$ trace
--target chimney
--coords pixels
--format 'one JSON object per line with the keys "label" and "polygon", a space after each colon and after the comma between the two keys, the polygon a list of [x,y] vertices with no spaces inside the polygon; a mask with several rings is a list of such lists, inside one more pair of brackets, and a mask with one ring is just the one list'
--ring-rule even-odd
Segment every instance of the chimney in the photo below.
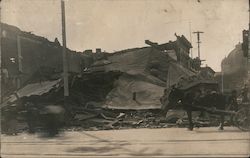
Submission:
{"label": "chimney", "polygon": [[92,49],[87,49],[89,50],[85,50],[84,53],[92,53]]}
{"label": "chimney", "polygon": [[101,53],[101,48],[96,48],[96,53]]}

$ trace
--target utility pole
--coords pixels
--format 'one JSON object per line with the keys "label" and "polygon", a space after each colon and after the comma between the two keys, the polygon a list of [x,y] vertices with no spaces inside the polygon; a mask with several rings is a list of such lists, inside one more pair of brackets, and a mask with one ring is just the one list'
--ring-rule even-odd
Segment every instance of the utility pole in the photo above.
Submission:
{"label": "utility pole", "polygon": [[200,42],[201,44],[200,38],[200,34],[205,32],[197,31],[192,33],[197,34],[197,38],[198,48],[198,56],[200,60]]}
{"label": "utility pole", "polygon": [[3,95],[2,90],[2,29],[1,14],[1,0],[0,1],[0,158],[3,156],[1,156],[2,154],[2,147],[1,145],[2,141],[1,142],[2,138],[1,140],[2,128],[2,98],[3,100],[2,95]]}
{"label": "utility pole", "polygon": [[221,92],[224,93],[224,68],[222,63],[221,68]]}
{"label": "utility pole", "polygon": [[63,46],[62,50],[63,58],[63,73],[64,89],[64,99],[66,99],[69,95],[68,77],[68,62],[66,46],[66,34],[65,17],[65,4],[64,0],[61,0],[61,5],[62,21],[62,36]]}
{"label": "utility pole", "polygon": [[[191,26],[191,22],[189,20],[189,28],[190,38],[190,42],[192,46],[192,37]],[[190,50],[191,54],[191,58],[193,58],[193,54],[192,47]]]}
{"label": "utility pole", "polygon": [[248,36],[248,49],[247,64],[247,69],[248,73],[247,78],[248,76],[247,81],[247,83],[250,84],[249,81],[250,83],[250,0],[249,1],[249,11],[248,9],[249,13],[249,21]]}
{"label": "utility pole", "polygon": [[18,66],[19,74],[17,80],[17,89],[21,88],[21,80],[20,73],[24,72],[23,71],[22,62],[22,58],[21,43],[21,39],[19,35],[17,35],[17,45],[18,59]]}

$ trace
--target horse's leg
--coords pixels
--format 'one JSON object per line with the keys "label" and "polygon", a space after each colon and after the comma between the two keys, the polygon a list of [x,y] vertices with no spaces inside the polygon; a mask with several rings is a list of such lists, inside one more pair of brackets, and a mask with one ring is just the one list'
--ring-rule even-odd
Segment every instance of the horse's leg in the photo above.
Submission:
{"label": "horse's leg", "polygon": [[168,111],[172,108],[164,108],[164,110],[163,108],[159,114],[162,119],[166,119],[166,118]]}
{"label": "horse's leg", "polygon": [[[223,112],[220,116],[220,121],[219,130],[224,130],[224,116]],[[219,104],[222,106],[218,106],[223,110],[227,109],[226,108],[226,105],[224,104]]]}
{"label": "horse's leg", "polygon": [[220,117],[220,121],[219,130],[224,130],[224,114],[221,114]]}
{"label": "horse's leg", "polygon": [[161,109],[160,115],[166,117],[168,111],[174,107],[171,103],[164,103],[166,104],[162,110]]}
{"label": "horse's leg", "polygon": [[192,120],[192,110],[190,109],[185,110],[187,111],[188,118],[189,122],[189,128],[188,129],[192,131],[193,129],[193,125],[194,127]]}

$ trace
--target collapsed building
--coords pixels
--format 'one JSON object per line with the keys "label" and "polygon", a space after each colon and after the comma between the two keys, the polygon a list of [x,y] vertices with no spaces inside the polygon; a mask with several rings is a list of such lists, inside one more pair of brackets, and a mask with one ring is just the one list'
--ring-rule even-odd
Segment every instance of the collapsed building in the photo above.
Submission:
{"label": "collapsed building", "polygon": [[[161,108],[160,99],[165,88],[170,88],[172,84],[176,84],[181,77],[190,76],[200,74],[200,76],[207,77],[203,72],[211,72],[211,68],[201,68],[200,60],[196,58],[192,59],[189,54],[192,47],[191,43],[183,35],[179,36],[175,34],[177,40],[162,44],[155,43],[148,40],[144,41],[149,46],[124,50],[112,53],[103,52],[98,48],[94,54],[91,49],[83,52],[78,52],[67,49],[68,61],[71,83],[72,93],[76,89],[79,93],[85,92],[80,95],[87,95],[90,91],[92,95],[88,101],[96,101],[95,98],[101,98],[97,101],[104,101],[106,107],[112,108],[131,109],[140,109]],[[37,36],[29,32],[25,32],[16,27],[6,24],[2,24],[3,31],[2,66],[7,72],[4,76],[3,90],[7,95],[9,91],[13,91],[32,83],[41,83],[41,82],[59,79],[62,72],[62,47],[57,39],[52,42],[43,37]],[[209,76],[213,78],[213,74]]]}
{"label": "collapsed building", "polygon": [[[69,89],[70,95],[68,99],[67,112],[71,113],[71,118],[78,118],[80,115],[82,120],[101,114],[96,110],[90,108],[100,108],[122,110],[160,110],[162,107],[160,100],[165,90],[178,83],[180,79],[196,76],[202,78],[213,79],[214,75],[214,71],[209,67],[201,67],[201,62],[199,58],[192,59],[190,56],[191,43],[183,36],[176,35],[176,40],[161,44],[145,40],[146,47],[128,49],[110,53],[104,52],[98,47],[94,53],[92,50],[86,50],[82,52],[78,52],[67,49],[68,62],[69,68]],[[63,86],[61,77],[62,73],[62,47],[56,37],[53,42],[43,37],[38,36],[31,33],[22,31],[16,27],[2,23],[3,32],[2,45],[2,55],[3,83],[4,101],[3,106],[11,105],[17,109],[27,110],[28,105],[32,104],[39,109],[49,104],[56,105],[63,105]],[[107,118],[102,112],[101,117]],[[117,117],[123,114],[118,112]],[[91,113],[86,112],[91,110]]]}
{"label": "collapsed building", "polygon": [[[117,72],[117,71],[122,73],[118,79],[114,82],[114,87],[107,96],[106,99],[105,106],[110,108],[131,109],[150,109],[161,108],[160,97],[161,97],[166,86],[170,86],[176,83],[180,76],[190,76],[195,74],[189,67],[188,61],[192,58],[187,58],[188,54],[188,51],[184,52],[177,52],[173,49],[177,46],[173,43],[164,44],[147,47],[131,49],[113,53],[108,56],[107,59],[96,61],[89,69],[89,73],[95,73],[99,71],[108,72]],[[185,46],[179,38],[178,42],[184,45],[183,49],[188,46]],[[190,50],[190,45],[186,48],[186,50]],[[177,49],[180,50],[180,47]]]}
{"label": "collapsed building", "polygon": [[161,107],[160,99],[165,89],[170,89],[172,85],[176,84],[182,78],[187,78],[191,76],[198,76],[204,79],[213,79],[215,72],[209,67],[200,67],[201,63],[199,59],[192,59],[189,54],[192,47],[191,43],[183,36],[174,35],[177,37],[176,41],[169,41],[168,43],[160,44],[146,40],[144,41],[148,46],[146,47],[130,49],[108,54],[106,58],[94,62],[85,73],[110,72],[118,72],[122,73],[114,83],[114,88],[106,95],[104,106],[109,108],[118,109],[160,109]]}

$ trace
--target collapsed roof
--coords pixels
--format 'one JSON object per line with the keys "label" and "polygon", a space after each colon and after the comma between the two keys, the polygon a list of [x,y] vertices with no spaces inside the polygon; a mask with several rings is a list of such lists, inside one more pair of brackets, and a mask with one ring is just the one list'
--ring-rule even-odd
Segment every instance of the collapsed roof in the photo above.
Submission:
{"label": "collapsed roof", "polygon": [[97,61],[88,69],[87,73],[108,72],[114,72],[118,71],[123,73],[114,84],[114,88],[109,92],[106,98],[105,106],[109,108],[118,109],[156,109],[161,108],[160,98],[163,94],[164,90],[168,84],[176,84],[180,76],[190,76],[195,74],[195,73],[182,66],[175,61],[165,52],[159,50],[152,47],[146,47],[139,49],[133,49],[129,51],[122,53],[115,53],[111,55],[104,59]]}
{"label": "collapsed roof", "polygon": [[[111,85],[106,96],[106,107],[114,108],[133,109],[161,108],[160,99],[165,88],[177,83],[179,78],[182,77],[195,75],[195,72],[193,72],[187,68],[190,60],[189,53],[189,49],[193,47],[184,36],[177,36],[176,34],[177,40],[174,42],[170,42],[160,45],[153,43],[154,46],[139,48],[135,48],[117,52],[112,54],[94,53],[82,53],[69,50],[70,72],[79,73],[82,71],[95,77],[99,74],[98,72],[107,73],[105,78],[114,72],[120,72],[114,75],[115,77],[119,75],[118,80],[117,78],[109,79],[109,83],[114,79],[113,90]],[[29,32],[24,32],[16,27],[5,24],[3,24],[3,28],[5,31],[5,36],[4,38],[6,43],[16,42],[18,35],[25,39],[22,43],[22,47],[26,50],[22,50],[23,64],[23,71],[26,75],[28,79],[34,81],[34,78],[41,78],[43,75],[43,66],[47,66],[60,69],[55,72],[61,72],[62,66],[61,59],[58,63],[58,58],[61,57],[60,44],[57,39],[53,42],[48,41],[46,38],[35,35]],[[11,51],[15,57],[19,59],[17,50],[12,51],[12,45],[5,48],[6,61],[7,61]],[[77,82],[86,88],[86,80]],[[97,87],[100,89],[95,89],[89,85],[88,90],[92,91],[101,89],[101,86]],[[108,80],[103,77],[95,81],[99,83],[99,80]],[[46,75],[54,74],[54,68],[52,73],[45,72]],[[14,69],[20,69],[16,63]],[[5,67],[9,68],[10,67],[7,63]],[[94,83],[90,78],[88,81]],[[42,45],[33,43],[39,43],[43,43]],[[94,102],[94,97],[90,97]],[[32,40],[33,44],[28,43]],[[86,91],[84,94],[91,93]],[[83,91],[84,88],[79,90]],[[37,76],[36,72],[39,72]],[[24,76],[22,80],[24,82]]]}

